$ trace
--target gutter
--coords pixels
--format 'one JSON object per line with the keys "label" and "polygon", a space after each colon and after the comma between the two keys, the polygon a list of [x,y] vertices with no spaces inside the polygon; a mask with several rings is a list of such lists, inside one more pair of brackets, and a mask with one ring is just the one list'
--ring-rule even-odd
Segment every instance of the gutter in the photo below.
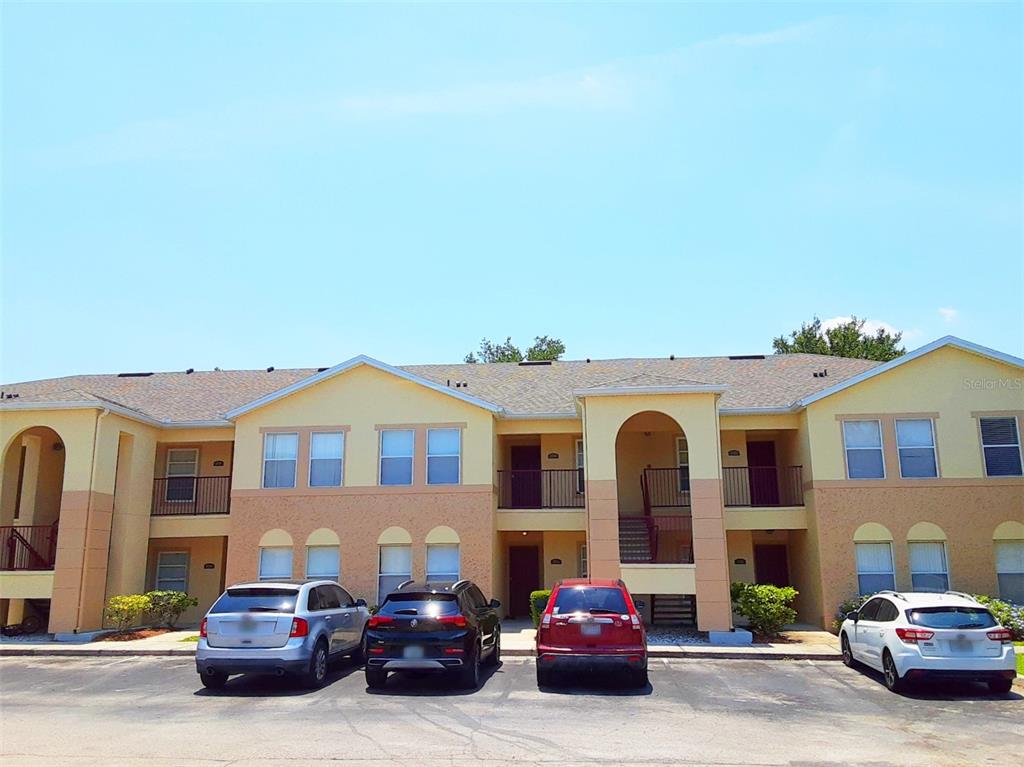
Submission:
{"label": "gutter", "polygon": [[94,506],[92,495],[95,483],[96,459],[101,422],[110,413],[109,409],[105,408],[97,414],[94,423],[94,436],[90,461],[90,478],[89,495],[87,501],[85,528],[85,539],[83,543],[83,570],[77,606],[73,633],[77,634],[79,630],[84,600],[84,571],[86,567],[85,557],[87,552],[88,536],[91,527],[92,511]]}

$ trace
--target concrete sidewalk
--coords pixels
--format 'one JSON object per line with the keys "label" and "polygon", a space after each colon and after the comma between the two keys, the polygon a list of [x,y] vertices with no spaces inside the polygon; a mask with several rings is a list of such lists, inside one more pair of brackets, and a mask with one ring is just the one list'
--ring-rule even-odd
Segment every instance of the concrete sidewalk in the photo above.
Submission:
{"label": "concrete sidewalk", "polygon": [[196,641],[181,641],[198,635],[198,628],[193,628],[168,632],[160,635],[142,639],[121,641],[61,642],[54,641],[51,636],[45,635],[38,640],[23,637],[0,640],[0,657],[21,656],[89,656],[93,657],[144,656],[191,656],[195,654]]}

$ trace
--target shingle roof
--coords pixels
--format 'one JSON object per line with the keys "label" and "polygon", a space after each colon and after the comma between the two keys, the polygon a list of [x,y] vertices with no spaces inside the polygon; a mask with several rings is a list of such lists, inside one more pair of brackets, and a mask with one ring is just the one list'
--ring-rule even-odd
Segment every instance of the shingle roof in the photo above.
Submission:
{"label": "shingle roof", "polygon": [[[727,357],[650,358],[555,362],[550,365],[520,365],[515,363],[407,365],[400,369],[442,385],[466,382],[457,390],[494,404],[511,414],[575,414],[573,391],[603,386],[632,387],[706,385],[725,385],[722,408],[773,408],[790,406],[796,401],[879,365],[874,361],[792,353],[753,359],[731,359]],[[167,423],[220,420],[229,411],[318,373],[316,368],[273,370],[168,372],[139,377],[121,377],[117,375],[83,375],[2,385],[4,395],[17,394],[16,403],[46,402],[110,401]],[[827,377],[815,377],[813,373],[828,369]]]}

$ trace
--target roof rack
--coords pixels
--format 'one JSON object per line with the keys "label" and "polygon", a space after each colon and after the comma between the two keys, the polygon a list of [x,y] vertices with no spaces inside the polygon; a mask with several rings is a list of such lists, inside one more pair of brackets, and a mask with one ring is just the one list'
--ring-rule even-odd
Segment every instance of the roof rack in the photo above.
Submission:
{"label": "roof rack", "polygon": [[457,588],[464,584],[471,582],[467,579],[460,579],[454,583],[450,586],[450,590],[454,592]]}
{"label": "roof rack", "polygon": [[950,590],[946,590],[944,594],[956,596],[966,599],[975,603],[980,604],[976,598],[972,595],[963,592]]}
{"label": "roof rack", "polygon": [[414,583],[414,582],[413,578],[408,580],[404,581],[397,586],[396,590],[400,590],[407,586],[408,586]]}
{"label": "roof rack", "polygon": [[905,597],[902,593],[892,590],[882,590],[875,593],[875,595],[882,594],[889,594],[894,596],[902,600],[906,601]]}

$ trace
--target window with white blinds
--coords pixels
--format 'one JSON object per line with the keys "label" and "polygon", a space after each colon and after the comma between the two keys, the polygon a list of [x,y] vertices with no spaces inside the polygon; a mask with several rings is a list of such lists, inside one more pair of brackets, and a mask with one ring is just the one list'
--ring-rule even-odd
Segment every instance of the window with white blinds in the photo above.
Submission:
{"label": "window with white blinds", "polygon": [[876,420],[847,420],[842,423],[848,476],[849,479],[883,479],[885,474],[880,422]]}
{"label": "window with white blinds", "polygon": [[996,567],[1000,598],[1006,601],[1019,605],[1024,605],[1024,541],[999,541],[995,542]]}
{"label": "window with white blinds", "polygon": [[931,419],[897,419],[895,423],[901,478],[933,478],[938,476],[933,423]]}
{"label": "window with white blinds", "polygon": [[891,543],[855,543],[859,594],[871,594],[886,589],[891,590],[895,589],[895,584]]}
{"label": "window with white blinds", "polygon": [[941,542],[912,542],[908,543],[912,587],[914,591],[943,592],[949,589],[949,580],[945,544]]}

